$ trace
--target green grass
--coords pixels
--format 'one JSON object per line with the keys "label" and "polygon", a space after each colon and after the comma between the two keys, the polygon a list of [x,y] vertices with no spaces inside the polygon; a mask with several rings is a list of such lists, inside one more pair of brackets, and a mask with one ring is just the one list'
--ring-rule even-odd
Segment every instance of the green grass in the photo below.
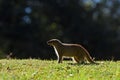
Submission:
{"label": "green grass", "polygon": [[55,61],[51,60],[52,61],[44,60],[31,59],[21,60],[16,59],[10,60],[3,59],[1,60],[0,61],[0,80],[120,80],[120,61],[115,62],[111,61],[101,61],[105,63],[98,64],[100,65],[90,64],[75,64],[71,61],[63,61],[63,63],[59,64]]}

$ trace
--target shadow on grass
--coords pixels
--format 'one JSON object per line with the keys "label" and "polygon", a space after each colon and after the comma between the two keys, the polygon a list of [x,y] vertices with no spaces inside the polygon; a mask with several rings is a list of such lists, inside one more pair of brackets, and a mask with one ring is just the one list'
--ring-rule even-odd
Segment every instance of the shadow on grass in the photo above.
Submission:
{"label": "shadow on grass", "polygon": [[99,65],[101,63],[68,63],[68,65],[78,65],[76,66],[85,65]]}

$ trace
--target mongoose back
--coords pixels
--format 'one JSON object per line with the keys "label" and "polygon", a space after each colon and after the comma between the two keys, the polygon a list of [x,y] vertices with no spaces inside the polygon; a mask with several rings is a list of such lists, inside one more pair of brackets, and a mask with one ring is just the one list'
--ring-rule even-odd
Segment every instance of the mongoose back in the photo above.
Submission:
{"label": "mongoose back", "polygon": [[47,40],[47,44],[54,47],[54,49],[58,58],[58,63],[62,63],[62,60],[63,56],[67,57],[71,57],[78,63],[82,63],[86,61],[86,60],[90,62],[91,63],[95,63],[91,57],[89,53],[85,48],[78,44],[72,44],[62,43],[60,40],[56,39],[52,39],[48,41]]}

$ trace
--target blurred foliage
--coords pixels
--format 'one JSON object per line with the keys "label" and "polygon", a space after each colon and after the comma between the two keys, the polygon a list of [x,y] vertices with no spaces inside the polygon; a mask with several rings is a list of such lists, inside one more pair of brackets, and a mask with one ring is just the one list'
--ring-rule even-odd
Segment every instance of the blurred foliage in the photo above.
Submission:
{"label": "blurred foliage", "polygon": [[116,60],[120,58],[119,49],[120,41],[119,43],[120,37],[120,0],[24,0],[26,1],[20,0],[0,0],[0,49],[3,55],[4,54],[8,54],[11,52],[13,53],[13,57],[20,58],[26,58],[33,57],[31,58],[52,59],[50,58],[55,59],[56,57],[54,53],[53,54],[53,49],[49,47],[46,43],[46,41],[52,38],[57,38],[64,42],[73,43],[79,43],[83,45],[89,51],[92,56],[96,57],[96,59],[111,59],[113,56]]}

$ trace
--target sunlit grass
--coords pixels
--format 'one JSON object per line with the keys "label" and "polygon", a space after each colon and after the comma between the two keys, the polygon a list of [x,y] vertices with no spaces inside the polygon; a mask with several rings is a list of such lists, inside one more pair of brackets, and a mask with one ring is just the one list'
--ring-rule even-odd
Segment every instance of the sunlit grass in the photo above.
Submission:
{"label": "sunlit grass", "polygon": [[35,59],[17,60],[19,59],[8,60],[2,59],[4,60],[0,60],[0,80],[120,80],[120,61],[115,62],[111,61],[102,61],[103,62],[102,64],[101,61],[98,61],[97,62],[101,63],[98,65],[94,64],[75,64],[71,61],[63,61],[63,63],[59,64],[58,65],[57,61],[50,60],[39,60]]}

